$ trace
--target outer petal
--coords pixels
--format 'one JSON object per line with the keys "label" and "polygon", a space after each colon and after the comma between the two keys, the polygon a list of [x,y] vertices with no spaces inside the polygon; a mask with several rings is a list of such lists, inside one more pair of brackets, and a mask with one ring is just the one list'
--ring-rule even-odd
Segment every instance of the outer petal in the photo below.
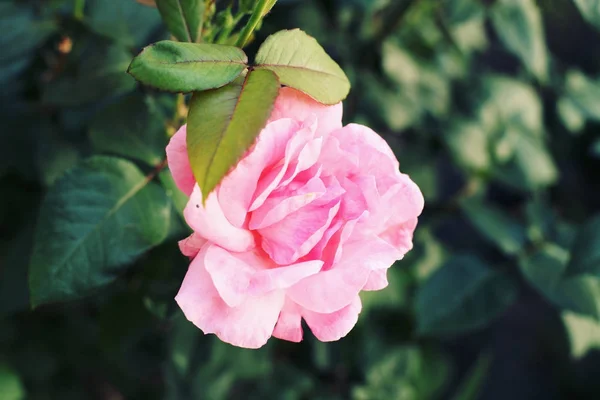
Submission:
{"label": "outer petal", "polygon": [[287,290],[287,295],[295,302],[304,308],[319,313],[332,313],[341,309],[350,304],[367,282],[372,270],[388,268],[393,262],[402,256],[397,249],[379,238],[374,238],[345,243],[339,262],[330,269],[304,279]]}
{"label": "outer petal", "polygon": [[317,117],[317,135],[321,136],[325,135],[334,130],[342,127],[342,118],[343,108],[341,102],[335,105],[331,106],[322,105],[308,96],[299,91],[288,87],[285,87],[280,90],[278,98],[276,100],[270,120],[274,121],[281,118],[291,118],[302,121],[313,115]]}
{"label": "outer petal", "polygon": [[224,215],[219,203],[215,192],[211,193],[206,200],[205,206],[202,205],[202,196],[199,188],[196,184],[189,201],[184,210],[184,217],[189,226],[198,234],[210,241],[222,247],[232,251],[242,252],[250,250],[254,247],[254,239],[252,233],[248,230],[236,227],[231,224]]}
{"label": "outer petal", "polygon": [[316,260],[280,267],[276,266],[265,254],[259,251],[254,251],[243,253],[232,253],[218,246],[208,244],[205,259],[205,268],[209,273],[216,288],[223,300],[231,307],[239,306],[250,296],[261,296],[275,290],[288,288],[302,279],[319,272],[324,262]]}
{"label": "outer petal", "polygon": [[282,291],[275,291],[263,296],[248,299],[241,305],[237,307],[229,307],[221,298],[214,286],[210,276],[204,267],[205,247],[192,262],[177,296],[176,300],[188,319],[201,329],[205,334],[214,333],[222,340],[233,345],[249,348],[258,348],[264,345],[272,334],[284,301],[284,295]]}
{"label": "outer petal", "polygon": [[183,125],[173,136],[166,148],[167,161],[174,180],[178,188],[187,195],[190,196],[196,182],[191,169],[187,152],[186,137],[186,125]]}
{"label": "outer petal", "polygon": [[206,244],[207,240],[202,237],[196,233],[192,233],[190,236],[178,242],[181,251],[184,255],[188,257],[193,258],[197,255],[201,248]]}
{"label": "outer petal", "polygon": [[362,306],[359,296],[355,296],[349,305],[336,312],[326,314],[322,314],[306,310],[302,310],[302,315],[316,338],[325,342],[338,340],[347,335],[357,322]]}
{"label": "outer petal", "polygon": [[301,322],[302,317],[300,313],[302,309],[296,304],[287,298],[286,298],[284,306],[279,316],[278,321],[273,332],[273,336],[283,340],[287,340],[293,342],[300,342],[303,336],[303,332]]}
{"label": "outer petal", "polygon": [[387,273],[387,269],[379,269],[377,270],[373,270],[369,275],[367,282],[361,290],[371,291],[375,291],[383,289],[388,286]]}

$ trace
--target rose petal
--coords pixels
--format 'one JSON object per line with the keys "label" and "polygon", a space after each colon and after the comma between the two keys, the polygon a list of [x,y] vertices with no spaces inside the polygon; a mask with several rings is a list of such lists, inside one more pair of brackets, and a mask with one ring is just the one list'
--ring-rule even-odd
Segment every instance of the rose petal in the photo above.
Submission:
{"label": "rose petal", "polygon": [[189,201],[184,210],[184,217],[189,226],[197,233],[206,239],[222,247],[232,251],[242,252],[250,250],[254,247],[254,238],[250,231],[233,226],[224,215],[219,203],[215,192],[211,193],[206,200],[205,206],[202,205],[202,195],[197,184],[193,191]]}
{"label": "rose petal", "polygon": [[306,321],[311,330],[317,339],[324,342],[335,341],[347,335],[355,325],[362,308],[362,304],[359,297],[355,295],[350,304],[336,312],[324,314],[313,312],[306,309],[302,310],[302,316]]}
{"label": "rose petal", "polygon": [[385,241],[376,237],[369,240],[363,239],[359,241],[346,243],[339,262],[330,269],[308,277],[299,282],[287,290],[287,295],[295,302],[304,308],[319,313],[331,313],[339,310],[348,305],[366,284],[372,270],[388,268],[395,261],[401,257],[399,251]]}
{"label": "rose petal", "polygon": [[341,128],[343,108],[341,102],[332,106],[323,105],[299,91],[288,87],[283,87],[280,91],[270,118],[271,122],[283,118],[292,118],[301,121],[305,120],[312,116],[316,116],[317,120],[317,136],[323,136],[337,129]]}
{"label": "rose petal", "polygon": [[288,288],[302,279],[319,272],[324,262],[317,260],[305,262],[283,267],[276,266],[265,254],[258,251],[254,251],[243,253],[232,253],[218,246],[208,245],[205,257],[205,267],[210,275],[215,286],[224,301],[231,307],[238,306],[250,296],[260,296],[275,290]]}
{"label": "rose petal", "polygon": [[320,178],[316,177],[311,179],[304,185],[296,190],[284,190],[281,194],[276,197],[270,197],[256,210],[252,214],[249,223],[249,228],[253,230],[264,228],[282,220],[290,214],[311,203],[316,199],[324,195],[327,190],[323,182]]}
{"label": "rose petal", "polygon": [[321,239],[325,231],[329,226],[339,208],[339,202],[332,206],[314,206],[308,205],[290,214],[284,219],[265,228],[257,230],[260,234],[262,238],[262,247],[277,264],[284,265],[290,264],[308,253]]}
{"label": "rose petal", "polygon": [[242,227],[245,221],[251,203],[255,194],[260,177],[264,170],[284,157],[285,150],[289,140],[300,128],[300,123],[290,119],[281,119],[266,126],[258,137],[256,143],[252,149],[222,181],[218,190],[218,198],[223,212],[233,226]]}
{"label": "rose petal", "polygon": [[203,237],[193,232],[190,236],[178,242],[180,250],[182,254],[188,257],[192,258],[196,256],[204,244],[208,243]]}
{"label": "rose petal", "polygon": [[229,307],[221,298],[214,286],[210,276],[204,267],[204,257],[206,253],[203,249],[193,261],[190,266],[176,299],[187,318],[202,330],[205,334],[214,333],[223,341],[233,345],[248,348],[258,348],[264,345],[272,334],[284,302],[284,295],[282,291],[274,291],[262,296],[254,298],[250,297],[238,307]]}
{"label": "rose petal", "polygon": [[170,140],[166,148],[166,152],[169,169],[178,188],[187,195],[190,196],[196,182],[191,169],[187,152],[186,137],[186,125],[183,125],[173,136]]}
{"label": "rose petal", "polygon": [[367,282],[361,290],[371,291],[375,291],[383,289],[388,286],[387,273],[388,269],[379,269],[371,271],[369,275]]}
{"label": "rose petal", "polygon": [[273,336],[283,340],[299,343],[303,337],[303,332],[301,324],[301,319],[300,308],[292,301],[286,298],[284,306],[279,316],[278,321],[273,332]]}

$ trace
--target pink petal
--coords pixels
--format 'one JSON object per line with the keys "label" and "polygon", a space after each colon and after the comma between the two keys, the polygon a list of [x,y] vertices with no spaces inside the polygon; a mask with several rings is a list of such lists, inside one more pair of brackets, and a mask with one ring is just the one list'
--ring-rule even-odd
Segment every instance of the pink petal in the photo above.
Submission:
{"label": "pink petal", "polygon": [[359,296],[355,296],[347,306],[335,312],[323,314],[310,311],[306,309],[302,310],[302,316],[306,321],[311,330],[317,339],[324,342],[335,341],[347,335],[357,322],[359,313],[361,312],[362,306]]}
{"label": "pink petal", "polygon": [[268,226],[280,221],[290,214],[309,204],[326,193],[326,187],[320,178],[316,177],[311,179],[304,185],[296,190],[286,190],[276,197],[270,197],[256,210],[252,214],[249,223],[249,228],[253,230],[260,229]]}
{"label": "pink petal", "polygon": [[300,342],[303,336],[303,332],[301,324],[301,319],[300,308],[292,301],[286,298],[284,306],[279,316],[278,321],[273,332],[273,336],[283,340],[294,342]]}
{"label": "pink petal", "polygon": [[196,182],[191,169],[187,152],[186,137],[186,125],[183,125],[173,136],[166,148],[167,161],[174,180],[178,188],[184,193],[189,196],[191,194]]}
{"label": "pink petal", "polygon": [[290,214],[284,219],[265,228],[257,230],[260,234],[262,238],[262,247],[277,264],[284,265],[290,264],[308,253],[321,239],[339,209],[339,202],[332,206],[326,206],[314,207],[310,205],[304,207]]}
{"label": "pink petal", "polygon": [[264,345],[272,334],[280,312],[283,306],[285,297],[282,291],[275,291],[260,297],[249,297],[244,303],[237,307],[229,307],[221,298],[214,286],[211,278],[204,266],[205,251],[203,249],[192,262],[177,296],[176,300],[188,319],[201,329],[205,334],[214,333],[223,341],[236,346],[251,348],[258,348]]}
{"label": "pink petal", "polygon": [[193,191],[189,201],[184,210],[184,217],[189,226],[198,234],[210,241],[222,247],[232,251],[242,252],[250,250],[254,247],[254,238],[250,231],[233,226],[224,215],[219,203],[215,192],[211,193],[206,200],[205,206],[202,205],[202,195],[197,184]]}
{"label": "pink petal", "polygon": [[379,269],[377,270],[373,270],[369,275],[367,282],[361,290],[371,291],[375,291],[380,290],[388,286],[387,273],[387,269]]}
{"label": "pink petal", "polygon": [[[254,197],[248,211],[254,211],[263,204],[266,199],[281,183],[283,179],[289,180],[291,174],[296,175],[299,171],[296,170],[298,164],[308,164],[305,168],[309,167],[316,162],[318,155],[313,153],[320,151],[320,142],[314,142],[315,131],[313,126],[309,125],[303,125],[292,134],[285,147],[285,151],[279,155],[280,157],[274,160],[277,164],[259,180]],[[291,165],[290,173],[287,172]],[[273,124],[280,122],[276,121]]]}
{"label": "pink petal", "polygon": [[339,261],[330,269],[308,277],[299,282],[287,290],[287,295],[295,302],[306,309],[320,313],[331,313],[337,311],[350,304],[366,283],[372,270],[387,268],[402,256],[396,248],[376,237],[369,240],[365,239],[346,243]]}
{"label": "pink petal", "polygon": [[318,136],[323,136],[342,126],[342,118],[343,108],[341,103],[331,106],[322,105],[303,93],[294,89],[287,87],[280,89],[279,95],[275,102],[274,109],[269,120],[274,121],[283,118],[291,118],[302,121],[312,116],[316,116],[317,120],[317,132]]}
{"label": "pink petal", "polygon": [[379,135],[371,129],[365,126],[357,124],[348,124],[342,128],[332,132],[332,136],[338,138],[342,149],[358,156],[361,171],[365,172],[369,171],[371,167],[384,166],[389,165],[384,161],[388,160],[393,168],[389,171],[398,170],[399,164],[393,152],[385,140]]}
{"label": "pink petal", "polygon": [[323,263],[317,260],[305,262],[283,267],[278,267],[263,253],[256,251],[241,253],[233,253],[214,245],[208,245],[205,257],[205,267],[210,275],[217,290],[224,301],[231,307],[238,306],[250,296],[260,296],[275,290],[288,288],[302,279],[319,272]]}
{"label": "pink petal", "polygon": [[224,179],[221,183],[218,192],[219,202],[227,219],[236,227],[242,227],[244,223],[251,203],[256,191],[260,176],[266,168],[282,159],[288,142],[300,127],[299,123],[290,119],[281,119],[266,126],[261,133],[252,149]]}
{"label": "pink petal", "polygon": [[181,253],[184,255],[191,258],[195,257],[203,246],[207,243],[207,240],[202,237],[199,234],[193,233],[190,236],[178,242]]}
{"label": "pink petal", "polygon": [[231,307],[235,307],[241,304],[246,299],[251,278],[255,271],[253,268],[234,256],[228,251],[218,246],[212,245],[208,245],[205,255],[204,265],[206,270],[210,275],[214,285],[224,302]]}
{"label": "pink petal", "polygon": [[413,245],[412,241],[414,232],[417,225],[418,219],[415,218],[404,223],[397,225],[393,225],[389,227],[378,236],[395,247],[403,254],[405,254],[412,249]]}

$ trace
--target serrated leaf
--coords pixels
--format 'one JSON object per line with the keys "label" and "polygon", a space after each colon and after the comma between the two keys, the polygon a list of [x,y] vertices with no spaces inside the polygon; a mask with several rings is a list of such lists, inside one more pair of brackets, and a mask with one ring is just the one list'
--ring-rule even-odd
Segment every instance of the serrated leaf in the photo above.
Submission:
{"label": "serrated leaf", "polygon": [[270,115],[279,90],[279,83],[275,74],[267,70],[252,70],[244,78],[240,78],[231,84],[219,89],[195,93],[190,104],[187,129],[187,145],[191,168],[205,199],[250,147],[266,123]]}
{"label": "serrated leaf", "polygon": [[201,29],[204,12],[204,1],[200,0],[157,0],[156,5],[165,23],[171,32],[179,41],[186,42],[198,42],[201,37]]}
{"label": "serrated leaf", "polygon": [[91,291],[116,279],[123,270],[123,266],[148,249],[160,243],[168,235],[170,206],[167,196],[160,186],[152,182],[131,162],[113,157],[97,156],[86,160],[63,176],[50,190],[41,206],[30,267],[29,282],[31,294],[31,302],[34,307],[45,303],[75,299],[87,295]]}
{"label": "serrated leaf", "polygon": [[315,39],[298,29],[292,30],[283,30],[268,37],[260,47],[255,60],[258,68],[271,70],[277,74],[281,83],[301,91],[312,97],[323,104],[335,104],[346,98],[350,89],[350,83],[344,72],[338,65],[324,50]]}
{"label": "serrated leaf", "polygon": [[516,286],[506,275],[488,268],[478,258],[471,256],[457,256],[450,260],[432,275],[419,290],[416,303],[417,329],[420,334],[431,335],[455,335],[483,327],[501,314],[515,301],[517,293]]}
{"label": "serrated leaf", "polygon": [[507,48],[519,58],[530,72],[541,81],[546,81],[548,74],[548,57],[541,14],[539,9],[534,0],[498,0],[494,5],[492,12],[492,21],[501,40]]}
{"label": "serrated leaf", "polygon": [[183,92],[202,91],[221,87],[233,81],[246,69],[248,60],[244,52],[237,47],[217,44],[203,44],[182,43],[171,41],[160,41],[143,49],[133,60],[127,71],[137,80],[147,85],[163,90],[175,92]]}
{"label": "serrated leaf", "polygon": [[98,151],[111,153],[142,161],[152,166],[158,165],[164,157],[167,140],[164,118],[156,110],[152,110],[146,99],[142,95],[135,93],[124,98],[120,101],[107,107],[95,115],[90,126],[90,137],[92,144]]}
{"label": "serrated leaf", "polygon": [[505,213],[498,209],[475,200],[466,200],[461,203],[461,208],[463,212],[468,218],[471,223],[491,242],[497,246],[504,252],[508,254],[515,254],[519,252],[525,244],[526,238],[526,232],[524,226]]}
{"label": "serrated leaf", "polygon": [[566,274],[569,276],[588,274],[600,278],[600,214],[590,220],[582,227],[577,236],[571,251],[571,258],[567,268]]}

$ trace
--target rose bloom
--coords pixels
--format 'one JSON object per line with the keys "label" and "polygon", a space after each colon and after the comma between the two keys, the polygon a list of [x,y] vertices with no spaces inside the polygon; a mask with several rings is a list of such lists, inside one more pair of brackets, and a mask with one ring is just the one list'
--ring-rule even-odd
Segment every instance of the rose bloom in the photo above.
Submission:
{"label": "rose bloom", "polygon": [[297,343],[303,338],[302,318],[320,341],[333,341],[345,336],[356,323],[361,309],[359,293],[363,290],[379,290],[387,287],[386,270],[412,248],[413,233],[424,204],[420,190],[407,175],[400,173],[398,161],[385,141],[372,130],[362,125],[352,124],[342,127],[342,105],[326,106],[291,88],[282,88],[274,106],[270,119],[254,145],[202,205],[201,192],[192,174],[187,155],[185,125],[173,136],[166,150],[170,169],[179,188],[190,197],[183,216],[195,233],[180,242],[181,251],[192,260],[176,300],[188,319],[206,333],[214,333],[223,341],[246,348],[260,348],[272,336]]}

